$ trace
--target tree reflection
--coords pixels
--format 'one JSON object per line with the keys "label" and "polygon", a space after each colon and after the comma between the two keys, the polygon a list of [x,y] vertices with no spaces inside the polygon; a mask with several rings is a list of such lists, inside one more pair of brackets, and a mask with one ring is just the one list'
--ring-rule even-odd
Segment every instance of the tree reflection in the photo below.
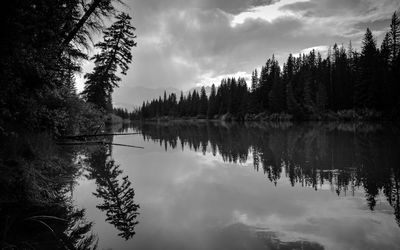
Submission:
{"label": "tree reflection", "polygon": [[97,186],[96,190],[93,194],[98,198],[102,198],[102,203],[96,206],[99,209],[106,212],[106,220],[121,232],[117,234],[127,240],[131,238],[135,233],[135,227],[138,223],[137,218],[138,214],[139,205],[134,202],[135,193],[127,176],[121,178],[123,172],[117,164],[111,158],[111,150],[109,146],[98,146],[94,151],[89,154],[87,161],[88,165],[87,169],[89,173],[88,177],[95,180]]}
{"label": "tree reflection", "polygon": [[97,237],[92,231],[93,223],[86,220],[84,209],[79,209],[74,206],[70,196],[71,186],[80,169],[74,162],[75,150],[60,148],[53,144],[51,139],[42,135],[31,135],[23,138],[1,138],[1,144],[9,146],[0,148],[0,191],[0,238],[0,249],[75,249],[84,250],[97,248]]}
{"label": "tree reflection", "polygon": [[185,146],[191,150],[221,155],[223,160],[232,163],[245,163],[252,158],[254,170],[263,172],[270,181],[277,185],[283,176],[287,178],[293,186],[298,185],[312,187],[316,190],[327,185],[338,195],[352,193],[358,188],[364,188],[367,204],[371,210],[375,209],[377,196],[384,194],[389,204],[393,207],[396,220],[400,227],[399,189],[400,185],[400,132],[398,127],[387,124],[369,124],[307,123],[300,125],[272,123],[250,123],[242,125],[234,123],[227,124],[200,122],[195,124],[188,122],[170,122],[168,123],[155,123],[135,124],[134,128],[142,132],[144,139],[156,141],[167,149],[179,146],[184,150]]}
{"label": "tree reflection", "polygon": [[[120,179],[122,171],[111,158],[111,145],[71,147],[55,145],[53,139],[47,136],[38,134],[19,138],[0,138],[1,145],[8,145],[8,147],[0,147],[0,249],[67,249],[88,250],[97,248],[98,237],[92,232],[93,223],[86,220],[85,215],[85,210],[75,207],[71,198],[76,178],[82,174],[82,164],[77,164],[83,155],[87,156],[89,177],[96,180],[97,187],[95,196],[103,200],[97,207],[106,213],[106,220],[120,231],[119,235],[125,239],[131,238],[135,233],[135,228],[139,205],[134,203],[134,191],[127,176]],[[111,143],[112,137],[98,138]]]}
{"label": "tree reflection", "polygon": [[27,203],[21,204],[13,204],[10,206],[2,205],[1,214],[1,231],[2,235],[1,244],[1,249],[66,249],[87,250],[96,249],[98,240],[97,236],[92,233],[92,229],[93,223],[85,220],[85,209],[77,209],[73,207],[70,201],[63,200],[51,205],[36,205]]}

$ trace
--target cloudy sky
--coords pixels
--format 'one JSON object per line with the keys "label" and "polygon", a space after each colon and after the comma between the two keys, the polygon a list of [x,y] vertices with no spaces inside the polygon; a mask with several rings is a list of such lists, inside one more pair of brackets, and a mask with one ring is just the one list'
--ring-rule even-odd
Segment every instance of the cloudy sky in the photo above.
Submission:
{"label": "cloudy sky", "polygon": [[[131,66],[127,76],[123,78],[121,86],[144,86],[154,88],[172,87],[185,90],[195,86],[217,84],[223,76],[249,76],[254,68],[259,68],[273,54],[282,63],[289,53],[297,54],[315,48],[323,51],[335,43],[347,45],[351,39],[355,48],[360,47],[360,41],[367,27],[371,28],[378,39],[379,44],[390,22],[390,18],[394,11],[400,8],[400,0],[126,0],[128,7],[125,11],[129,12],[133,18],[133,23],[136,28],[138,46],[133,49],[134,62]],[[91,65],[85,64],[84,69],[89,70]],[[80,82],[78,89],[83,88]]]}

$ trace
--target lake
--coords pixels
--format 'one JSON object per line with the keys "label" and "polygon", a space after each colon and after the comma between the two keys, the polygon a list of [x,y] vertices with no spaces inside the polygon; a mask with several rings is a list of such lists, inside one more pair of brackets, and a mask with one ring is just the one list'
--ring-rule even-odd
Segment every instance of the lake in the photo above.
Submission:
{"label": "lake", "polygon": [[[78,160],[85,170],[77,178],[72,194],[75,206],[86,209],[86,220],[94,222],[92,230],[99,238],[99,249],[361,249],[400,249],[400,128],[390,124],[294,123],[258,123],[166,122],[162,123],[141,123],[117,129],[121,133],[138,133],[108,138],[115,144],[141,146],[144,150],[118,145],[107,148],[93,148]],[[111,196],[114,192],[119,192],[121,200]]]}

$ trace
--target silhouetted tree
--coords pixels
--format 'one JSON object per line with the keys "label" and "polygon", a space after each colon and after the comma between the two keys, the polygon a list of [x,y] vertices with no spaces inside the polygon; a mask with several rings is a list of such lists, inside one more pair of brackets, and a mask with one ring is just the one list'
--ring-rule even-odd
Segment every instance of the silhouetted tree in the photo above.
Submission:
{"label": "silhouetted tree", "polygon": [[362,108],[368,107],[369,108],[375,108],[377,105],[377,91],[378,87],[377,76],[376,69],[377,71],[377,53],[376,42],[373,36],[371,30],[367,29],[363,42],[361,57],[360,71],[360,81],[355,87],[355,102],[357,107]]}
{"label": "silhouetted tree", "polygon": [[83,93],[87,101],[96,105],[100,108],[109,112],[112,105],[111,95],[115,87],[118,87],[118,83],[121,79],[116,74],[119,67],[121,75],[126,73],[132,60],[131,48],[137,44],[133,41],[136,37],[133,33],[135,29],[131,24],[131,17],[125,13],[121,13],[116,17],[117,21],[104,31],[103,41],[96,44],[95,47],[100,49],[100,53],[93,57],[95,65],[93,72],[85,75],[86,81]]}
{"label": "silhouetted tree", "polygon": [[206,116],[207,115],[208,105],[208,100],[204,86],[202,86],[200,92],[199,109],[198,113],[202,116]]}
{"label": "silhouetted tree", "polygon": [[213,118],[218,112],[218,106],[216,98],[216,89],[214,84],[212,84],[211,89],[211,91],[208,104],[207,117],[209,118]]}

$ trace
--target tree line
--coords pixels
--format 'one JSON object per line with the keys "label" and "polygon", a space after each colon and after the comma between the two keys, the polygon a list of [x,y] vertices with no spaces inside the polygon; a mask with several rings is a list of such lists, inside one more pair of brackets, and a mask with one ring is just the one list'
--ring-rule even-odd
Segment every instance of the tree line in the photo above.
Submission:
{"label": "tree line", "polygon": [[237,79],[233,78],[224,79],[218,87],[213,84],[211,88],[211,93],[208,97],[203,86],[199,93],[195,90],[185,96],[181,93],[178,99],[175,93],[147,102],[143,102],[142,106],[135,112],[135,117],[144,119],[164,116],[214,118],[225,114],[229,114],[239,119],[245,119],[253,114],[268,113],[283,113],[290,114],[296,118],[322,118],[330,112],[339,112],[343,110],[351,110],[356,113],[366,113],[370,112],[384,115],[392,119],[397,118],[400,111],[400,100],[397,95],[400,91],[400,87],[398,83],[400,79],[400,20],[396,11],[392,17],[390,28],[378,49],[377,42],[370,29],[366,30],[362,43],[361,51],[354,50],[350,41],[348,48],[336,44],[329,50],[326,58],[314,50],[296,57],[290,54],[282,68],[274,56],[265,63],[258,73],[257,69],[252,72],[251,83],[249,88],[244,78]]}

